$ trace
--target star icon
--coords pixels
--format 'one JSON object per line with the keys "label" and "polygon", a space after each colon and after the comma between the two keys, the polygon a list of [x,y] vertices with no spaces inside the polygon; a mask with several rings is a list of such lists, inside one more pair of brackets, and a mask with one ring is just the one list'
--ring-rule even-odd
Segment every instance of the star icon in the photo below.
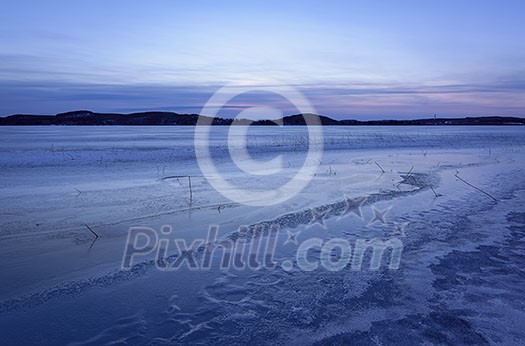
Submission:
{"label": "star icon", "polygon": [[405,229],[409,224],[411,222],[403,222],[399,223],[397,222],[393,222],[394,224],[395,229],[394,232],[395,235],[399,235],[406,238]]}
{"label": "star icon", "polygon": [[355,214],[358,218],[362,220],[363,218],[361,210],[361,208],[368,198],[364,197],[360,197],[352,199],[345,194],[345,200],[346,206],[343,212],[339,215],[338,220],[339,220],[345,217],[349,214],[351,213]]}
{"label": "star icon", "polygon": [[381,210],[377,209],[374,205],[372,208],[374,215],[370,222],[367,224],[370,225],[378,221],[383,224],[386,224],[385,217],[385,215],[389,212],[392,207],[389,207],[383,210]]}
{"label": "star icon", "polygon": [[300,232],[292,233],[294,232],[288,231],[287,232],[287,238],[284,243],[283,245],[285,245],[289,243],[293,243],[296,245],[298,245],[297,238]]}
{"label": "star icon", "polygon": [[324,222],[325,218],[329,216],[331,209],[327,209],[323,211],[316,211],[315,209],[311,209],[311,212],[312,218],[308,225],[308,226],[312,226],[315,224],[320,224],[323,228],[327,229]]}

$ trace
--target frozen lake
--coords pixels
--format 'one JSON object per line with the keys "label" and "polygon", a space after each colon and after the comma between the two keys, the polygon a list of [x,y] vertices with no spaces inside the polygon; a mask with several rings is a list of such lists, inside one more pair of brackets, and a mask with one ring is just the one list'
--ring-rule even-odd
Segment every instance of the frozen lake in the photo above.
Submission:
{"label": "frozen lake", "polygon": [[[230,201],[203,174],[195,158],[193,127],[114,127],[0,127],[0,324],[2,344],[83,345],[275,344],[362,345],[450,344],[457,345],[517,345],[525,341],[523,287],[525,280],[525,127],[324,127],[315,142],[323,147],[321,159],[308,161],[308,133],[305,127],[257,127],[248,129],[247,151],[254,160],[269,162],[279,156],[282,164],[277,174],[265,174],[270,165],[261,165],[260,174],[250,175],[235,165],[229,156],[228,127],[212,127],[209,144],[216,170],[232,184],[257,191],[277,188],[291,179],[303,165],[316,168],[303,190],[281,203],[259,207]],[[252,230],[278,224],[274,269],[227,268],[160,270],[152,256],[138,256],[129,271],[121,268],[129,227],[142,226],[159,231],[164,224],[173,228],[167,239],[182,239],[188,244],[206,237],[210,225],[219,225],[218,241],[243,239],[250,246]],[[342,239],[353,245],[361,241],[394,240],[403,245],[399,269],[389,269],[386,258],[378,270],[371,269],[369,252],[360,271],[347,267],[334,272],[320,266],[313,271],[303,271],[293,259],[299,247],[310,239]],[[361,207],[346,214],[347,198],[362,202]],[[309,252],[311,262],[323,260],[317,249]],[[179,255],[172,246],[166,255],[173,261]],[[247,202],[259,203],[255,194],[245,196]]]}

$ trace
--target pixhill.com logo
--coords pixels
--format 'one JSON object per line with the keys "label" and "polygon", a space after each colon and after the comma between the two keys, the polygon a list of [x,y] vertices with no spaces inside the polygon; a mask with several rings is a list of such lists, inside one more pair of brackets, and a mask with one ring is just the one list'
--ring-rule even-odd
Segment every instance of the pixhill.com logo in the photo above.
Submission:
{"label": "pixhill.com logo", "polygon": [[[260,207],[275,205],[286,201],[300,193],[316,175],[322,160],[324,142],[322,124],[309,100],[295,88],[274,82],[258,86],[228,85],[218,90],[208,101],[201,111],[194,135],[195,154],[201,171],[207,182],[216,190],[235,204]],[[209,226],[206,238],[188,240],[175,237],[171,226],[165,225],[158,231],[145,227],[132,227],[129,231],[122,262],[122,270],[130,270],[135,263],[153,258],[157,269],[167,271],[185,268],[192,270],[205,270],[213,268],[243,270],[276,269],[310,271],[324,269],[329,271],[352,270],[379,270],[384,262],[389,269],[399,269],[404,243],[396,236],[387,239],[367,238],[348,239],[337,237],[326,240],[317,237],[302,238],[301,231],[286,231],[287,237],[284,243],[277,238],[284,236],[279,222],[263,226],[242,226],[234,233],[227,233],[219,237],[219,225]],[[278,126],[283,126],[282,109],[265,106],[250,106],[239,113],[228,128],[227,143],[219,143],[211,137],[221,109],[238,96],[252,92],[277,95],[295,107],[303,119],[305,126],[301,128],[307,135],[305,150],[300,151],[304,162],[290,175],[290,167],[284,167],[282,155],[277,154],[267,161],[255,160],[250,153],[250,126],[254,115],[263,115],[265,121],[271,121]],[[352,199],[345,195],[344,206],[322,206],[298,213],[304,216],[302,223],[306,228],[321,227],[326,230],[325,219],[336,215],[338,221],[353,214],[364,222],[361,208],[366,201],[365,197]],[[215,162],[213,153],[219,148],[226,148],[236,173],[235,178],[231,177],[231,164],[225,172],[224,166]],[[373,218],[368,222],[367,227],[375,223],[386,224],[385,215],[390,209],[381,210],[373,207]],[[285,251],[288,257],[276,259],[278,243],[282,245],[296,245],[295,251]],[[394,223],[396,230],[403,232],[405,225]],[[265,177],[274,184],[261,183],[260,177]],[[276,120],[268,120],[268,114],[278,115]],[[224,163],[225,152],[221,150],[220,161]],[[239,185],[240,180],[249,182],[248,186]],[[224,133],[219,139],[225,141]]]}
{"label": "pixhill.com logo", "polygon": [[[326,241],[320,238],[309,238],[299,243],[294,236],[290,241],[290,234],[285,242],[294,241],[298,246],[293,258],[276,261],[275,254],[280,228],[277,224],[266,228],[256,227],[252,231],[246,226],[239,227],[238,233],[246,235],[237,239],[225,238],[219,241],[219,225],[210,225],[206,239],[195,239],[189,244],[183,239],[170,237],[172,230],[172,226],[164,225],[159,232],[147,227],[132,227],[129,232],[122,263],[122,270],[128,270],[132,268],[134,261],[140,262],[141,259],[153,258],[157,269],[167,271],[172,271],[184,268],[192,270],[207,270],[213,268],[242,270],[247,269],[256,270],[281,268],[286,271],[291,271],[295,268],[304,271],[313,271],[319,269],[324,269],[330,271],[340,271],[348,268],[355,271],[365,270],[380,270],[382,263],[388,262],[388,268],[394,270],[399,268],[403,247],[402,241],[396,237],[385,240],[377,239],[356,239],[353,245],[349,240],[342,238],[333,238]],[[366,252],[370,254],[368,267],[363,266]],[[385,254],[389,254],[389,258],[384,258]]]}

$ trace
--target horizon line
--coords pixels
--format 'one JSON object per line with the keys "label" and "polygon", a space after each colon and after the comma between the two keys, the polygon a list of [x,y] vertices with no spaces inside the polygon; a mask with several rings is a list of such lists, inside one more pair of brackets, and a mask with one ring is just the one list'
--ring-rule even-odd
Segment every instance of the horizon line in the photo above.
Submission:
{"label": "horizon line", "polygon": [[[360,120],[357,118],[334,118],[330,115],[315,113],[296,113],[292,114],[284,115],[278,118],[252,119],[248,118],[238,119],[239,120],[268,121],[283,119],[289,117],[300,115],[312,114],[321,117],[325,117],[335,121],[357,121],[362,122],[385,121],[405,121],[428,120],[445,120],[452,119],[457,120],[461,119],[484,118],[492,118],[496,117],[501,118],[514,118],[522,120],[525,120],[525,116],[519,116],[498,114],[478,115],[454,116],[437,117],[436,114],[432,115],[417,117],[400,119],[401,118],[384,118]],[[94,111],[86,109],[77,109],[74,110],[52,114],[17,113],[6,115],[0,115],[0,119],[4,119],[15,116],[39,116],[54,117],[67,114],[84,112],[91,113],[95,115],[130,115],[146,113],[164,113],[178,115],[184,115],[203,116],[210,117],[209,115],[197,113],[180,113],[176,111],[160,110],[151,110],[124,112],[98,111]],[[222,117],[216,116],[215,118],[227,120],[235,120],[234,117]],[[381,115],[384,117],[388,117],[388,115]]]}

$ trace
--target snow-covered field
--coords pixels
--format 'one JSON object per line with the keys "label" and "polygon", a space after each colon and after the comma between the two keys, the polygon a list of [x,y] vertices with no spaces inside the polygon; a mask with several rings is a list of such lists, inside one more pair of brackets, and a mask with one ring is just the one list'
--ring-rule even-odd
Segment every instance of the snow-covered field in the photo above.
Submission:
{"label": "snow-covered field", "polygon": [[[523,298],[525,280],[525,127],[323,127],[323,159],[306,164],[319,166],[305,189],[282,204],[258,207],[234,203],[215,190],[201,172],[195,158],[193,127],[0,127],[0,345],[174,345],[185,344],[398,345],[417,344],[484,345],[519,345],[525,343],[525,302]],[[219,240],[245,240],[249,246],[254,228],[278,225],[274,269],[224,269],[192,270],[185,266],[172,270],[160,270],[151,256],[136,256],[130,271],[121,268],[129,227],[142,226],[159,231],[164,224],[173,227],[169,239],[183,239],[188,243],[206,237],[210,225],[219,225]],[[222,175],[240,187],[264,190],[276,188],[292,178],[305,161],[309,135],[304,127],[250,127],[248,143],[249,154],[256,160],[268,160],[282,154],[283,170],[275,175],[247,175],[229,159],[226,127],[213,127],[210,145],[215,165]],[[389,269],[386,259],[378,270],[371,270],[367,256],[360,271],[349,266],[334,272],[321,266],[313,271],[303,271],[294,260],[299,247],[310,239],[343,239],[352,245],[361,240],[394,240],[403,246],[399,269]],[[363,202],[361,219],[355,211],[345,215],[346,197]],[[311,249],[309,260],[320,261],[319,250]],[[175,246],[166,251],[172,261],[178,257]],[[320,222],[312,222],[319,213],[323,215]],[[215,263],[219,263],[221,253],[215,252]]]}

